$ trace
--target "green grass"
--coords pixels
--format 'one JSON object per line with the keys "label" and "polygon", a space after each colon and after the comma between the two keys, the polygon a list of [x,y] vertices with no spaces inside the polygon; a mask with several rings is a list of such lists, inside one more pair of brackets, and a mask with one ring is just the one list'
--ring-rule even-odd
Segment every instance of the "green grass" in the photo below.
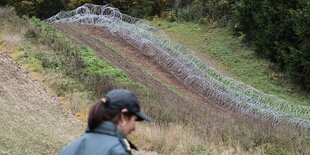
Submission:
{"label": "green grass", "polygon": [[83,73],[88,75],[95,74],[102,74],[107,76],[111,78],[115,78],[117,82],[125,82],[125,83],[130,81],[127,77],[127,75],[121,70],[113,67],[106,62],[102,60],[97,58],[94,53],[91,49],[86,47],[82,47],[80,50],[82,61],[83,62],[85,66],[83,69]]}
{"label": "green grass", "polygon": [[121,70],[111,65],[104,60],[97,57],[90,47],[81,46],[71,40],[51,27],[41,22],[34,18],[33,18],[28,21],[32,27],[25,34],[28,38],[19,45],[15,59],[19,63],[26,67],[36,78],[45,82],[53,91],[56,95],[64,99],[65,105],[74,113],[81,116],[84,121],[87,116],[87,110],[90,105],[107,91],[113,88],[118,87],[133,89],[139,92],[149,93],[147,89],[142,85],[129,79],[127,75]]}
{"label": "green grass", "polygon": [[100,59],[91,48],[85,46],[81,46],[76,43],[55,29],[42,22],[35,18],[29,20],[30,25],[32,25],[36,31],[34,31],[35,35],[33,42],[40,42],[53,49],[54,56],[53,56],[47,52],[43,54],[39,54],[36,58],[40,59],[44,65],[44,66],[57,69],[62,71],[66,75],[72,78],[75,78],[84,82],[82,82],[89,91],[94,91],[98,98],[108,90],[116,87],[131,88],[141,92],[146,92],[145,90],[146,88],[142,85],[129,79],[127,75],[121,70],[113,66],[104,60]]}
{"label": "green grass", "polygon": [[220,28],[213,25],[204,25],[193,23],[170,22],[158,19],[152,21],[151,24],[156,27],[166,31],[171,38],[176,41],[195,52],[199,57],[203,61],[210,65],[212,65],[222,73],[232,77],[268,94],[273,94],[281,98],[297,104],[306,105],[310,105],[310,96],[294,86],[285,75],[285,74],[276,70],[273,64],[265,60],[259,58],[252,49],[242,43],[242,37],[237,37],[233,35],[231,31],[226,28]]}
{"label": "green grass", "polygon": [[[138,134],[137,138],[143,147],[164,154],[187,154],[203,154],[207,153],[214,154],[219,154],[227,148],[234,147],[241,147],[242,150],[236,152],[242,155],[243,149],[250,154],[254,154],[256,149],[263,149],[265,153],[274,154],[280,153],[287,154],[303,154],[302,151],[291,150],[295,141],[300,141],[299,145],[308,150],[309,139],[303,140],[302,135],[287,135],[283,138],[278,135],[258,134],[261,132],[255,124],[248,127],[238,121],[231,120],[230,116],[220,116],[215,112],[205,110],[201,105],[196,105],[192,102],[184,104],[177,101],[164,100],[170,96],[154,96],[155,90],[150,90],[149,94],[145,95],[142,99],[146,106],[143,106],[156,116],[153,122],[159,123],[147,129],[142,130]],[[97,98],[94,90],[87,88],[87,85],[92,86],[97,86],[92,81],[102,74],[106,83],[101,83],[100,86],[104,85],[108,89],[108,83],[113,87],[117,84],[131,88],[136,86],[141,90],[139,84],[132,84],[130,79],[118,69],[110,65],[103,60],[97,59],[92,50],[84,46],[80,46],[55,30],[51,29],[46,25],[33,25],[40,26],[33,29],[33,37],[30,30],[28,34],[30,41],[22,44],[18,54],[17,61],[29,67],[34,72],[40,73],[44,76],[43,81],[47,82],[49,87],[56,91],[57,95],[66,98],[70,101],[71,110],[74,112],[85,110],[83,104],[87,104]],[[46,144],[36,141],[33,143],[25,143],[25,144],[38,146]],[[192,31],[197,30],[196,34],[205,31],[197,27],[190,30]],[[23,145],[24,141],[17,145],[22,149],[28,147]],[[279,141],[272,140],[272,136],[279,137]],[[58,148],[65,144],[56,142]],[[171,127],[166,127],[166,123],[172,123]],[[114,77],[119,80],[124,82],[118,82],[114,81]],[[12,141],[20,141],[18,137]],[[0,155],[1,149],[6,147],[0,145]],[[188,130],[183,129],[183,126],[188,127]],[[28,132],[32,137],[33,132]],[[111,45],[110,48],[118,48]],[[145,139],[145,135],[151,137]],[[291,137],[297,138],[291,141]],[[197,137],[190,137],[197,134]],[[212,147],[212,152],[210,149],[210,144]],[[197,47],[201,44],[196,43]],[[20,132],[15,130],[11,132]],[[250,152],[254,149],[254,153]],[[143,88],[142,91],[147,91]],[[103,70],[98,72],[101,68]],[[112,71],[106,72],[110,69]],[[104,74],[114,72],[111,74]]]}
{"label": "green grass", "polygon": [[20,53],[16,58],[15,60],[19,63],[24,65],[30,71],[44,75],[46,73],[52,73],[54,74],[49,76],[54,77],[60,80],[56,81],[53,81],[51,77],[50,80],[45,82],[50,82],[50,85],[59,97],[67,93],[71,93],[76,90],[82,91],[85,89],[83,85],[75,80],[69,76],[66,76],[66,72],[64,70],[61,66],[61,62],[59,57],[55,54],[55,52],[41,45],[37,44],[37,46],[32,45],[32,43],[28,42],[24,42],[19,49]]}

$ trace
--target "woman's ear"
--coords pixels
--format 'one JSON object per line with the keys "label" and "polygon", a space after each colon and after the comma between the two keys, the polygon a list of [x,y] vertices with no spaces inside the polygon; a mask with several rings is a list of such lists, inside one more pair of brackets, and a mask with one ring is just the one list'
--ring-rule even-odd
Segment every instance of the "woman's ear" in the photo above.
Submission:
{"label": "woman's ear", "polygon": [[125,113],[129,111],[127,110],[129,109],[125,108],[120,111],[123,113]]}
{"label": "woman's ear", "polygon": [[127,116],[123,114],[129,111],[127,110],[129,109],[125,108],[121,110],[121,121],[124,122],[126,121],[127,117]]}

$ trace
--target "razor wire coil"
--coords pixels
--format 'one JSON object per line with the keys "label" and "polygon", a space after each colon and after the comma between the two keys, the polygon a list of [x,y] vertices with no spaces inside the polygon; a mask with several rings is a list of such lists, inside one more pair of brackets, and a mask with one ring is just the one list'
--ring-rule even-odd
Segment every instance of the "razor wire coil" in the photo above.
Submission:
{"label": "razor wire coil", "polygon": [[86,4],[74,10],[65,12],[63,11],[45,20],[48,23],[68,23],[92,25],[100,27],[111,32],[119,37],[129,44],[136,48],[143,54],[150,58],[167,71],[186,86],[206,99],[212,101],[217,106],[224,109],[235,110],[255,118],[269,120],[275,124],[280,123],[284,123],[291,126],[298,127],[310,127],[310,106],[297,105],[273,95],[266,94],[248,85],[221,74],[213,68],[205,64],[190,51],[175,43],[162,31],[150,26],[148,21],[123,14],[116,8],[109,5],[103,5]]}

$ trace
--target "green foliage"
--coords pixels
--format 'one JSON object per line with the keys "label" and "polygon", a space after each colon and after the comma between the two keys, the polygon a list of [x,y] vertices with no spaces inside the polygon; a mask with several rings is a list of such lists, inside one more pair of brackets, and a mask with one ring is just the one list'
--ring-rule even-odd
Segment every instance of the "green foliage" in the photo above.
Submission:
{"label": "green foliage", "polygon": [[66,5],[68,10],[69,9],[73,9],[86,3],[91,3],[100,5],[111,4],[115,7],[121,10],[122,13],[128,14],[135,17],[144,18],[149,16],[160,15],[162,11],[165,11],[170,9],[170,7],[174,1],[172,0],[125,0],[127,1],[121,0],[70,0]]}
{"label": "green foliage", "polygon": [[[290,135],[276,132],[284,129],[276,130],[270,134],[274,137],[273,133],[283,136],[283,140],[277,141],[269,137],[259,138],[262,136],[258,134],[253,135],[255,129],[260,132],[260,125],[249,126],[249,128],[245,128],[242,124],[231,120],[230,116],[218,117],[218,112],[201,108],[201,104],[195,106],[195,101],[191,100],[188,103],[184,104],[178,100],[170,100],[173,102],[167,102],[166,98],[170,95],[158,96],[154,92],[159,90],[152,90],[145,99],[141,102],[147,104],[149,113],[154,114],[154,120],[161,120],[159,125],[163,125],[167,121],[159,119],[167,117],[169,121],[190,125],[193,123],[193,128],[191,131],[196,132],[201,137],[207,137],[205,141],[217,145],[218,144],[222,145],[224,140],[225,144],[231,140],[233,141],[227,144],[230,145],[239,147],[238,143],[243,142],[241,149],[263,148],[267,153],[274,154],[280,153],[287,154],[309,154],[309,134],[305,136],[301,134]],[[93,63],[94,58],[90,49],[86,47],[82,47],[71,41],[65,36],[57,32],[56,30],[34,18],[30,20],[34,28],[25,34],[35,43],[31,49],[21,49],[26,55],[19,58],[26,62],[30,62],[37,65],[37,69],[41,64],[44,69],[49,69],[63,72],[62,76],[55,76],[55,73],[47,73],[49,77],[56,77],[47,79],[48,83],[53,83],[53,86],[57,87],[59,95],[64,95],[77,89],[85,90],[90,89],[96,91],[103,89],[108,89],[107,77],[100,74],[88,74],[95,72],[93,65],[98,66],[105,66],[102,64]],[[185,23],[192,25],[186,26],[179,23],[172,23],[167,22],[166,24],[160,23],[164,26],[168,23],[170,31],[181,25],[181,31],[177,34],[186,34],[183,38],[195,43],[195,47],[206,46],[201,49],[207,52],[207,49],[216,49],[211,52],[220,58],[229,53],[239,54],[246,59],[252,59],[256,58],[252,54],[245,51],[239,51],[235,46],[238,42],[230,36],[227,36],[226,31],[212,31],[218,28],[207,29],[212,35],[207,35],[203,32],[204,28],[192,23]],[[204,144],[202,145],[194,143],[197,147],[191,149],[191,154],[204,154],[208,153]],[[235,67],[233,61],[239,62],[244,59],[228,58],[221,59],[224,61],[229,61],[229,69]],[[254,72],[258,68],[253,69],[248,64],[244,64],[235,68],[240,68],[247,73],[252,73],[245,71],[249,69]],[[72,96],[74,104],[88,103],[80,100],[80,92],[76,96]],[[166,147],[162,141],[159,141],[158,148],[151,147],[152,150],[161,150]],[[211,44],[213,40],[219,45],[210,46],[203,44],[206,42]],[[223,37],[230,41],[233,40],[237,42],[226,42],[216,37]],[[181,145],[175,145],[178,150],[184,148],[183,142]],[[225,51],[225,47],[231,47],[237,50]],[[87,88],[78,86],[79,82],[83,82],[82,86],[92,86]],[[42,44],[48,47],[49,50],[42,50]],[[269,82],[265,87],[274,87]],[[175,142],[175,135],[181,134],[171,134],[173,138]],[[303,142],[300,137],[305,137],[308,136]],[[303,153],[300,148],[307,148]],[[86,72],[84,68],[92,68]],[[297,148],[297,150],[292,150],[289,148]],[[260,78],[260,76],[254,76],[254,78]],[[21,148],[25,145],[17,145]],[[292,141],[285,140],[292,138]],[[72,80],[80,81],[76,83]],[[220,149],[216,146],[215,150]],[[169,152],[165,154],[174,154]],[[21,140],[17,138],[15,141]],[[210,152],[214,154],[214,150]],[[255,154],[251,152],[247,154]],[[33,58],[38,59],[33,61]],[[192,137],[188,136],[189,140]]]}
{"label": "green foliage", "polygon": [[231,2],[228,0],[196,0],[194,1],[189,1],[186,3],[183,2],[179,7],[174,8],[177,13],[177,17],[182,20],[189,21],[196,21],[207,20],[207,22],[213,22],[215,21],[221,24],[225,24],[228,23],[228,22],[231,17],[232,11]]}
{"label": "green foliage", "polygon": [[37,72],[41,71],[42,65],[41,66],[41,61],[37,59],[37,57],[36,53],[35,53],[28,49],[30,48],[22,48],[19,50],[23,51],[23,54],[19,56],[18,56],[16,60],[22,63],[26,64],[27,68],[32,71],[37,71]]}
{"label": "green foliage", "polygon": [[12,6],[15,7],[17,14],[21,16],[23,15],[36,16],[42,19],[44,19],[50,17],[50,16],[55,14],[64,9],[65,5],[64,1],[62,0],[7,0],[7,4]]}
{"label": "green foliage", "polygon": [[125,0],[127,1],[121,0],[1,0],[0,5],[10,5],[16,8],[18,15],[23,16],[21,15],[35,16],[41,19],[45,19],[61,11],[67,10],[71,10],[86,3],[91,3],[100,5],[111,4],[115,7],[119,8],[122,12],[130,15],[136,17],[144,18],[149,16],[160,15],[164,11],[170,10],[175,0]]}
{"label": "green foliage", "polygon": [[282,69],[287,72],[293,81],[299,84],[309,91],[310,89],[310,51],[309,53],[310,45],[310,16],[309,18],[310,10],[310,5],[309,1],[303,0],[293,0],[276,2],[271,0],[262,1],[240,0],[235,3],[234,19],[236,23],[236,31],[242,32],[246,35],[246,39],[254,43],[257,53],[262,57],[268,58],[277,64]]}
{"label": "green foliage", "polygon": [[197,155],[206,154],[207,150],[205,146],[201,145],[198,145],[194,147],[192,151],[192,155]]}
{"label": "green foliage", "polygon": [[176,12],[174,11],[169,11],[167,16],[165,17],[169,22],[173,22],[177,21]]}
{"label": "green foliage", "polygon": [[[289,100],[293,103],[309,106],[310,96],[304,93],[287,86],[287,80],[279,73],[279,77],[275,78],[273,75],[273,70],[268,67],[273,65],[269,62],[258,58],[254,50],[245,47],[241,41],[237,37],[233,36],[232,32],[226,28],[208,26],[191,22],[187,22],[183,23],[179,22],[171,22],[160,20],[152,20],[152,24],[157,26],[167,32],[172,39],[177,41],[188,48],[193,49],[196,54],[200,56],[201,60],[213,65],[222,72],[226,73],[236,79],[238,79],[258,89],[268,93],[273,94],[285,99]],[[256,154],[250,151],[260,148],[263,150],[261,154],[309,154],[309,129],[302,137],[307,137],[294,142],[296,136],[289,137],[288,134],[281,134],[282,138],[276,137],[274,133],[262,134],[262,129],[266,129],[271,126],[259,126],[257,129],[261,131],[256,133],[245,129],[237,129],[232,132],[219,128],[215,133],[220,134],[221,142],[226,144],[237,143],[241,146],[242,150],[248,151],[247,154]],[[193,154],[204,154],[203,150],[200,150],[198,144],[197,149],[193,150]],[[230,135],[235,135],[235,139],[231,141]],[[250,139],[243,137],[248,137],[249,132],[252,134]],[[250,128],[255,128],[251,124]],[[238,138],[238,142],[234,141]],[[294,133],[292,130],[290,133]]]}
{"label": "green foliage", "polygon": [[199,3],[195,3],[191,5],[186,6],[180,9],[175,10],[177,15],[177,19],[178,18],[182,20],[189,21],[196,21],[200,19],[204,16],[204,10],[203,6],[201,2],[197,2]]}
{"label": "green foliage", "polygon": [[63,71],[62,64],[61,57],[60,55],[56,56],[54,51],[50,51],[38,50],[36,49],[32,46],[27,44],[23,44],[21,49],[19,50],[23,53],[22,54],[16,58],[16,61],[23,64],[30,70],[35,72],[42,73],[47,71],[51,74],[48,77],[49,81],[48,81],[55,92],[58,96],[63,96],[66,94],[75,92],[77,90],[81,91],[85,91],[84,87],[80,83],[73,79],[67,76],[55,77],[56,76],[60,76],[61,74],[60,75],[56,73],[51,73],[56,71],[61,72]]}
{"label": "green foliage", "polygon": [[154,7],[153,6],[155,5],[155,1],[149,0],[141,0],[140,3],[136,2],[137,3],[132,3],[132,6],[128,5],[127,7],[129,7],[124,9],[128,11],[124,12],[134,17],[144,18],[149,16],[152,15]]}
{"label": "green foliage", "polygon": [[70,77],[82,81],[89,90],[94,92],[99,96],[108,90],[114,87],[122,87],[141,88],[142,86],[131,81],[123,71],[119,69],[115,68],[103,60],[99,59],[89,47],[79,46],[53,28],[41,22],[37,18],[32,18],[28,21],[33,27],[37,28],[39,32],[34,33],[38,33],[36,38],[31,38],[35,41],[39,41],[43,44],[50,46],[56,53],[55,57],[55,53],[52,55],[44,53],[37,57],[42,63],[43,67],[60,70]]}
{"label": "green foliage", "polygon": [[122,70],[115,68],[114,68],[104,61],[98,59],[90,49],[86,47],[81,47],[79,51],[80,51],[83,65],[82,73],[86,75],[92,75],[96,74],[108,76],[109,78],[113,78],[117,80],[119,82],[127,82],[128,80],[127,76],[124,74]]}
{"label": "green foliage", "polygon": [[174,2],[174,0],[129,0],[125,1],[119,0],[112,0],[110,3],[114,5],[119,8],[122,11],[125,13],[135,17],[144,17],[158,15],[162,15],[160,14],[164,11],[170,10]]}
{"label": "green foliage", "polygon": [[[226,25],[232,21],[235,23],[233,27],[241,40],[251,42],[254,46],[258,55],[268,59],[275,63],[281,70],[279,71],[285,71],[292,81],[298,84],[308,92],[310,89],[310,71],[309,67],[310,61],[310,26],[309,28],[310,22],[310,0],[304,0],[275,1],[269,0],[262,1],[244,0],[196,0],[192,1],[182,1],[176,6],[173,7],[174,11],[166,16],[169,21],[185,20],[183,21],[201,21],[209,23],[214,23],[222,25]],[[176,19],[172,16],[175,15]]]}
{"label": "green foliage", "polygon": [[272,94],[297,104],[305,105],[309,105],[310,96],[303,92],[295,86],[289,83],[289,78],[282,73],[284,72],[274,71],[275,65],[268,61],[259,58],[257,53],[254,50],[244,46],[243,42],[237,37],[233,36],[233,32],[225,28],[215,27],[212,25],[207,26],[203,24],[199,24],[191,22],[182,23],[178,22],[171,22],[160,20],[154,20],[151,25],[157,26],[167,32],[172,39],[191,49],[201,57],[206,63],[210,63],[223,73],[250,85],[257,89],[267,93]]}

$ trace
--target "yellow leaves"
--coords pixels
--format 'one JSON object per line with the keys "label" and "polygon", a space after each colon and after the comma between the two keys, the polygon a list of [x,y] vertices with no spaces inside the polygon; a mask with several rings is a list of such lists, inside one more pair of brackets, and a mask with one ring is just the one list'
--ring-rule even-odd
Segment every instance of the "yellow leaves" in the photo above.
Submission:
{"label": "yellow leaves", "polygon": [[68,4],[69,8],[75,8],[86,3],[92,3],[92,0],[70,0],[70,2]]}
{"label": "yellow leaves", "polygon": [[217,19],[214,18],[210,18],[209,21],[209,23],[213,25],[217,25],[218,22]]}
{"label": "yellow leaves", "polygon": [[228,1],[226,0],[220,0],[219,2],[220,6],[227,5],[228,3]]}
{"label": "yellow leaves", "polygon": [[208,22],[209,18],[210,17],[207,16],[203,17],[203,21]]}
{"label": "yellow leaves", "polygon": [[217,25],[218,22],[217,19],[207,16],[205,16],[204,18],[203,16],[203,21],[213,25]]}
{"label": "yellow leaves", "polygon": [[21,3],[22,6],[29,6],[43,3],[44,0],[34,0],[36,1],[32,0],[22,0]]}
{"label": "yellow leaves", "polygon": [[276,72],[272,72],[271,77],[273,80],[279,80],[277,79],[281,78],[282,74],[281,76],[281,73]]}
{"label": "yellow leaves", "polygon": [[238,38],[243,41],[244,40],[246,39],[246,35],[242,32],[239,32],[240,36]]}
{"label": "yellow leaves", "polygon": [[235,28],[239,28],[240,24],[239,22],[238,22],[234,24],[234,28],[237,29]]}
{"label": "yellow leaves", "polygon": [[21,3],[22,6],[26,6],[29,5],[27,6],[33,5],[33,2],[28,0],[25,0],[21,1]]}

